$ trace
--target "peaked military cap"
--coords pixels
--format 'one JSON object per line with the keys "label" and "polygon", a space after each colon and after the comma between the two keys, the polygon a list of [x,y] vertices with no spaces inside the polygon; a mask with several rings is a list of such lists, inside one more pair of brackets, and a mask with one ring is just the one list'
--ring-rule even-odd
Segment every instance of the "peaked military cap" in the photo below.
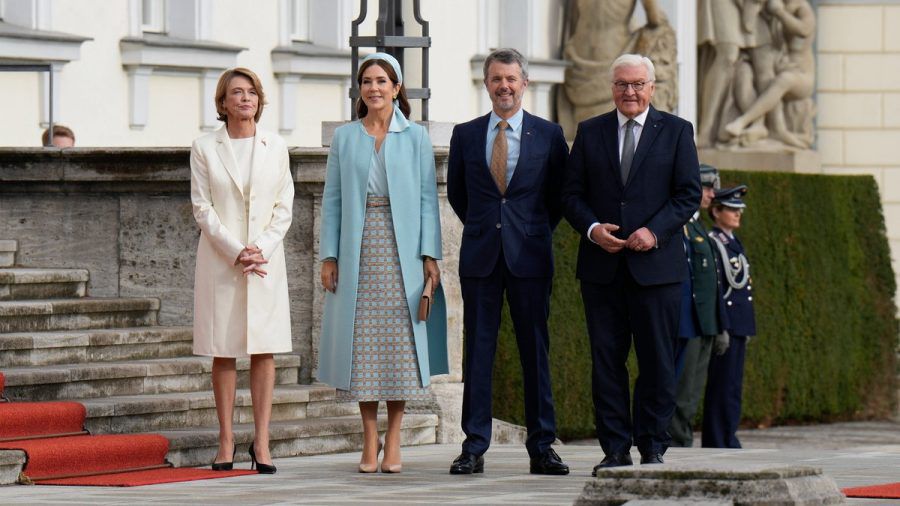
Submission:
{"label": "peaked military cap", "polygon": [[744,209],[746,205],[741,198],[748,192],[748,187],[745,185],[738,185],[734,187],[718,190],[715,192],[715,196],[713,200],[713,204],[720,204],[727,207],[739,209]]}
{"label": "peaked military cap", "polygon": [[700,181],[702,186],[710,187],[716,189],[720,189],[720,181],[717,168],[707,164],[700,164],[699,168],[700,176]]}

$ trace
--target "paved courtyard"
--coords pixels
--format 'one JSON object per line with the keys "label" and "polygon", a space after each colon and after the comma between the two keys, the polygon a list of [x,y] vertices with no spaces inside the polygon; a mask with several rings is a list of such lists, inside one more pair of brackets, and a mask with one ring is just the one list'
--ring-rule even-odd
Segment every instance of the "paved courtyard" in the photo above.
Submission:
{"label": "paved courtyard", "polygon": [[[363,475],[355,472],[360,453],[313,456],[277,460],[278,473],[273,476],[258,475],[223,479],[129,488],[14,486],[0,488],[0,504],[78,504],[99,505],[143,503],[209,505],[301,504],[346,505],[385,504],[499,504],[550,505],[571,504],[579,494],[593,467],[601,457],[599,446],[586,441],[562,446],[557,450],[574,471],[567,477],[529,476],[527,455],[522,447],[510,445],[494,446],[486,455],[486,474],[470,476],[450,476],[446,470],[460,448],[456,445],[431,445],[404,449],[404,472],[398,475]],[[714,466],[720,463],[801,465],[821,467],[841,488],[900,481],[900,423],[866,422],[744,431],[739,434],[746,447],[741,450],[686,449],[672,448],[666,455],[666,463],[692,463]],[[853,499],[850,504],[900,504],[896,501]]]}

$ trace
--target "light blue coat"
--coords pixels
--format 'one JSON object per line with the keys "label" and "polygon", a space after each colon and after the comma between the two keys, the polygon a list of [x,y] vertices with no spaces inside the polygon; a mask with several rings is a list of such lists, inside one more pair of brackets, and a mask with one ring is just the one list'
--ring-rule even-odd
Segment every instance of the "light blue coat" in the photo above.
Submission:
{"label": "light blue coat", "polygon": [[[382,145],[385,156],[390,202],[403,282],[410,311],[421,379],[424,387],[430,383],[430,376],[448,373],[446,325],[446,305],[442,289],[436,290],[432,313],[427,323],[418,321],[417,312],[424,285],[423,256],[441,259],[441,236],[433,151],[430,139],[422,127],[405,119],[396,106],[391,126]],[[348,390],[350,386],[353,332],[368,180],[375,139],[366,132],[359,120],[336,129],[327,162],[320,234],[320,259],[338,258],[338,283],[336,293],[326,292],[318,359],[318,379],[340,389]]]}

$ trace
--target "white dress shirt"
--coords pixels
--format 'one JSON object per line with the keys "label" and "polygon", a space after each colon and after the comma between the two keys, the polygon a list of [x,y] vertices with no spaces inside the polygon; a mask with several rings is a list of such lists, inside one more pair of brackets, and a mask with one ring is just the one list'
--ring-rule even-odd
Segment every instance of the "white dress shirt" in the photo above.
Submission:
{"label": "white dress shirt", "polygon": [[[616,112],[618,121],[618,150],[619,158],[621,161],[624,142],[626,124],[630,119],[618,110]],[[633,127],[635,150],[639,144],[641,134],[649,112],[649,107],[634,118],[635,123]],[[587,237],[592,243],[591,233],[594,228],[601,223],[595,221],[589,228],[587,232]]]}

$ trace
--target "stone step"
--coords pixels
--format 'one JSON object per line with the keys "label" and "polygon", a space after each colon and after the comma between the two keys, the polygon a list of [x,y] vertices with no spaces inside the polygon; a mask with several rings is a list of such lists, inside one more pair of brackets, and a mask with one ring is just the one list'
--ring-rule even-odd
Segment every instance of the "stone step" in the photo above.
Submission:
{"label": "stone step", "polygon": [[[202,391],[211,389],[211,377],[212,361],[209,357],[184,357],[141,360],[8,368],[3,370],[6,380],[5,394],[11,401],[42,401],[99,398],[103,397]],[[294,355],[274,354],[276,368],[275,381],[276,385],[297,384],[301,357]],[[249,384],[249,358],[237,359],[238,388],[247,388]]]}
{"label": "stone step", "polygon": [[0,267],[11,267],[15,265],[15,261],[17,250],[17,241],[13,240],[0,240]]}
{"label": "stone step", "polygon": [[12,485],[16,483],[26,461],[26,456],[24,451],[16,450],[0,450],[0,486],[5,485]]}
{"label": "stone step", "polygon": [[[85,426],[92,434],[109,433],[127,433],[214,426],[218,424],[214,395],[212,391],[111,397],[78,400],[86,407],[87,415]],[[272,421],[300,420],[317,416],[318,412],[310,414],[308,406],[313,403],[325,405],[332,403],[335,395],[334,388],[322,385],[280,385],[275,387],[272,405]],[[233,420],[238,424],[252,423],[253,419],[250,389],[237,389]]]}
{"label": "stone step", "polygon": [[0,273],[0,300],[14,300],[84,297],[86,284],[89,279],[89,271],[82,269],[48,269],[26,268],[1,268]]}
{"label": "stone step", "polygon": [[[348,416],[360,416],[359,406],[357,402],[344,402],[333,399],[322,401],[312,401],[308,404],[306,409],[308,418],[319,418]],[[386,414],[385,403],[380,403],[379,411]]]}
{"label": "stone step", "polygon": [[159,306],[159,300],[155,298],[81,298],[77,299],[28,300],[0,301],[0,333],[21,332],[47,330],[76,330],[102,328],[131,327],[156,325]]}
{"label": "stone step", "polygon": [[104,362],[137,359],[169,358],[190,355],[192,351],[192,328],[184,326],[171,327],[151,326],[144,327],[66,331],[43,331],[0,334],[0,368],[63,364],[70,363]]}
{"label": "stone step", "polygon": [[[297,456],[356,451],[361,450],[363,441],[362,424],[358,415],[326,418],[309,418],[300,420],[273,422],[270,426],[270,451],[275,459]],[[218,445],[218,427],[212,426],[205,428],[157,432],[169,439],[170,445],[167,459],[177,467],[209,465],[215,458]],[[403,419],[401,445],[414,445],[435,444],[438,416],[433,414],[406,414]],[[248,448],[254,437],[253,424],[240,424],[233,427],[234,438],[237,445],[236,462],[249,462]],[[386,430],[386,417],[380,416],[378,422],[380,431]]]}

